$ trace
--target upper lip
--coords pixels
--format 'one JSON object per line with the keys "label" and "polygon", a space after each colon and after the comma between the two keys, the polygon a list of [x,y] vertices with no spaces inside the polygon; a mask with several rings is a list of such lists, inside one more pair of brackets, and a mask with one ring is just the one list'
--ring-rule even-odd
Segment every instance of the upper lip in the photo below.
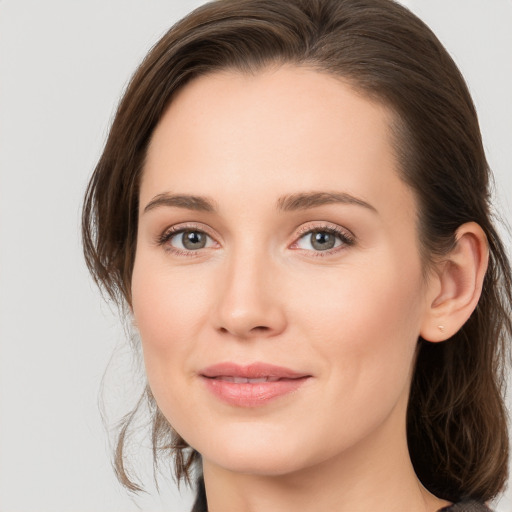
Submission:
{"label": "upper lip", "polygon": [[251,379],[255,379],[268,377],[272,378],[295,379],[311,376],[309,374],[295,371],[285,367],[260,362],[256,362],[246,365],[242,365],[231,362],[222,362],[202,369],[199,374],[205,377],[211,378],[220,377],[237,377]]}

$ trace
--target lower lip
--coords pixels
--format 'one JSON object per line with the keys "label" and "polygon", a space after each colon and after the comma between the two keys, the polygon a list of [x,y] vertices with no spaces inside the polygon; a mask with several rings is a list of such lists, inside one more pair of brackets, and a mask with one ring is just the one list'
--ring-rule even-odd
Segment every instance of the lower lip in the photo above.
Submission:
{"label": "lower lip", "polygon": [[306,377],[291,379],[283,379],[271,382],[245,383],[237,383],[226,381],[219,379],[202,377],[207,387],[212,393],[223,401],[233,406],[242,407],[255,407],[262,406],[280,397],[298,390],[310,377]]}

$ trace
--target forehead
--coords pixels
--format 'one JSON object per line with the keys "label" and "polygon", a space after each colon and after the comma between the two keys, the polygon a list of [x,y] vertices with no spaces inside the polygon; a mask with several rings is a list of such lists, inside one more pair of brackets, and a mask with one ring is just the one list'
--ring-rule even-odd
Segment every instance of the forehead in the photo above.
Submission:
{"label": "forehead", "polygon": [[337,189],[377,201],[382,199],[384,190],[391,201],[408,194],[408,189],[398,177],[398,165],[393,149],[391,126],[393,115],[386,107],[364,97],[345,82],[328,74],[294,66],[281,66],[253,74],[225,71],[197,78],[181,90],[172,101],[155,131],[148,151],[141,189],[141,203],[147,202],[156,194],[168,192],[191,193],[209,195],[245,194],[248,201],[263,201],[266,195],[295,193],[310,190],[328,190]]}

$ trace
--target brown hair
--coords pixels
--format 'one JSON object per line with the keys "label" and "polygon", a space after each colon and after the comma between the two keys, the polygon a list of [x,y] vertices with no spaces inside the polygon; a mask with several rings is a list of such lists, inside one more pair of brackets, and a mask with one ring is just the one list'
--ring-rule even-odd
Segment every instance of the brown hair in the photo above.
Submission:
{"label": "brown hair", "polygon": [[[506,414],[502,397],[504,363],[511,334],[512,279],[510,265],[490,214],[490,173],[484,152],[476,112],[465,82],[451,58],[430,29],[404,7],[390,0],[220,0],[201,6],[169,30],[152,49],[134,75],[117,110],[106,145],[87,190],[83,212],[83,239],[86,262],[97,283],[120,304],[131,304],[130,286],[136,245],[139,185],[147,147],[153,132],[174,94],[193,78],[227,68],[252,73],[271,64],[290,63],[341,77],[363,94],[390,107],[397,117],[393,127],[401,177],[416,194],[419,207],[419,235],[426,265],[452,248],[456,229],[465,222],[476,221],[487,235],[491,257],[480,300],[468,322],[449,340],[435,345],[420,339],[407,416],[408,441],[412,462],[422,483],[438,497],[456,501],[465,496],[483,500],[493,498],[503,487],[507,476],[508,442]],[[177,478],[186,477],[200,456],[183,442],[159,412],[149,390],[146,395],[153,412],[153,442],[155,457],[162,448],[173,453]],[[123,447],[132,416],[128,416],[120,435],[115,463],[120,480],[132,490],[139,489],[125,471]]]}

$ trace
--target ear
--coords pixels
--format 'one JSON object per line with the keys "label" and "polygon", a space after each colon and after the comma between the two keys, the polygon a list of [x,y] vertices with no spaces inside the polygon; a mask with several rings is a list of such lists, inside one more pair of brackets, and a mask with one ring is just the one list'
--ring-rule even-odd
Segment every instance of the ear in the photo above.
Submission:
{"label": "ear", "polygon": [[456,233],[454,247],[446,257],[436,265],[436,270],[429,283],[429,295],[427,299],[427,310],[422,323],[420,334],[424,340],[434,342],[443,341],[451,337],[462,327],[476,307],[481,294],[485,274],[487,269],[489,252],[486,235],[480,226],[473,221],[460,226]]}

